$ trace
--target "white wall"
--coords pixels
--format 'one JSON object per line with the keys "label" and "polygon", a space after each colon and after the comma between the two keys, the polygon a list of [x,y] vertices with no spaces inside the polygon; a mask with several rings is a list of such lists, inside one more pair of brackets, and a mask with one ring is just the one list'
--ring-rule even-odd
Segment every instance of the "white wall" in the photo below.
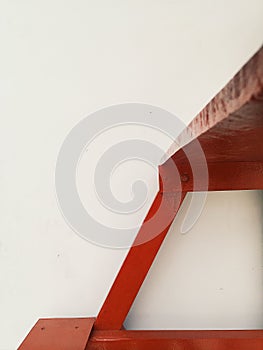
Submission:
{"label": "white wall", "polygon": [[[39,317],[96,315],[127,251],[101,248],[78,237],[66,224],[57,206],[54,184],[54,173],[57,155],[62,142],[71,128],[85,116],[105,106],[126,102],[141,102],[159,106],[171,112],[188,123],[206,103],[210,100],[261,45],[263,28],[262,18],[263,4],[262,0],[238,1],[97,1],[34,1],[2,0],[0,4],[1,47],[0,62],[1,123],[0,134],[1,156],[0,189],[1,193],[0,270],[0,350],[15,349]],[[237,192],[233,193],[210,193],[200,219],[187,235],[177,234],[185,211],[180,212],[128,317],[126,327],[131,328],[258,328],[263,327],[262,238],[262,199],[259,192]]]}

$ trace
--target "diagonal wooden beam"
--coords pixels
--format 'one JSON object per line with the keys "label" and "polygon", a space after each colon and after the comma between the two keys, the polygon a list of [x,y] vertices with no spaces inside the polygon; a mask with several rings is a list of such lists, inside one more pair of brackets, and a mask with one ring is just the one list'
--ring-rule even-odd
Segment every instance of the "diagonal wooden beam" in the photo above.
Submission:
{"label": "diagonal wooden beam", "polygon": [[[95,329],[121,329],[128,312],[150,268],[157,253],[184,198],[186,193],[163,194],[161,191],[159,191],[147,216],[132,246],[129,251],[105,301],[99,313],[94,326]],[[154,217],[154,221],[149,226],[149,221]]]}

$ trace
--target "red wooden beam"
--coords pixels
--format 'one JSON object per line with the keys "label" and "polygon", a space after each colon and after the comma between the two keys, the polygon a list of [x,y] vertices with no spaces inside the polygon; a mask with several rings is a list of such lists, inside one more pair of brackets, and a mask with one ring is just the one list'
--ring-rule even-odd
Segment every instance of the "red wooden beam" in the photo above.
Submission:
{"label": "red wooden beam", "polygon": [[226,331],[172,331],[174,330],[168,331],[127,331],[123,330],[117,331],[109,331],[93,331],[87,346],[86,350],[129,350],[133,349],[140,350],[170,350],[174,349],[179,350],[262,350],[263,340],[263,332],[260,330],[252,330],[238,331],[234,330]]}
{"label": "red wooden beam", "polygon": [[[86,321],[85,331],[76,339],[73,325],[75,321],[52,327],[52,320],[46,321],[47,332],[43,332],[37,323],[19,349],[28,350],[46,350],[51,349],[84,350],[139,349],[150,350],[165,349],[190,350],[194,349],[211,350],[263,350],[263,330],[247,331],[131,331],[121,330],[123,322],[141,286],[181,204],[188,191],[203,191],[249,189],[263,189],[263,149],[262,145],[263,133],[263,48],[257,53],[198,115],[169,150],[171,159],[159,167],[160,175],[160,189],[144,222],[114,282],[91,331],[94,319]],[[206,162],[202,162],[199,157],[200,147],[195,146],[201,145]],[[208,171],[208,182],[205,178],[206,171]],[[65,340],[70,344],[67,348]],[[85,343],[90,334],[89,342]],[[174,164],[177,168],[176,174]]]}
{"label": "red wooden beam", "polygon": [[207,163],[207,169],[209,176],[207,183],[207,179],[202,177],[203,170],[202,165],[196,164],[194,165],[195,169],[194,175],[191,166],[189,162],[178,163],[177,167],[183,179],[178,190],[178,182],[174,180],[174,166],[172,166],[167,163],[160,167],[160,173],[167,178],[166,186],[163,192],[168,193],[184,191],[184,192],[211,191],[245,190],[258,190],[263,189],[263,160],[259,161],[245,161],[211,162]]}

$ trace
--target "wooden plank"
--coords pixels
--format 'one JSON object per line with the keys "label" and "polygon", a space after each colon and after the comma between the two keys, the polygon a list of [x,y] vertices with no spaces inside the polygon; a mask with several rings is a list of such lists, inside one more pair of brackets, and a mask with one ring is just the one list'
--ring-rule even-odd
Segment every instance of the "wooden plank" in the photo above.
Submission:
{"label": "wooden plank", "polygon": [[[213,128],[217,124],[233,114],[236,115],[234,124],[238,127],[239,120],[237,112],[239,110],[245,105],[256,98],[262,101],[263,85],[263,46],[233,78],[204,108],[193,120],[185,130],[178,137],[168,151],[168,156],[172,156],[174,154],[181,148],[207,131]],[[230,127],[232,122],[229,118],[229,123],[223,125]],[[228,129],[224,129],[223,133]],[[260,122],[262,126],[262,120]]]}
{"label": "wooden plank", "polygon": [[[167,187],[174,191],[180,190],[181,184],[184,191],[198,191],[263,189],[263,173],[262,169],[263,159],[263,48],[249,62],[204,109],[194,120],[178,139],[182,141],[187,134],[191,141],[174,153],[170,159],[160,166],[160,171],[169,183]],[[178,170],[181,178],[189,177],[188,181],[183,181],[180,185],[176,179],[174,169]],[[208,180],[204,175],[208,170]],[[192,140],[193,134],[198,136]],[[174,163],[171,168],[171,158]],[[199,157],[202,152],[203,158]]]}
{"label": "wooden plank", "polygon": [[95,319],[96,318],[55,318],[53,319],[40,319],[35,325],[18,349],[19,350],[84,350],[86,347]]}
{"label": "wooden plank", "polygon": [[177,163],[184,159],[186,154],[189,159],[195,159],[199,150],[197,147],[197,140],[202,148],[207,162],[246,161],[259,161],[263,160],[263,147],[262,143],[263,137],[263,84],[260,91],[261,92],[254,96],[240,108],[238,109],[226,118],[216,124],[210,129],[203,133],[195,140],[186,145],[171,157]]}

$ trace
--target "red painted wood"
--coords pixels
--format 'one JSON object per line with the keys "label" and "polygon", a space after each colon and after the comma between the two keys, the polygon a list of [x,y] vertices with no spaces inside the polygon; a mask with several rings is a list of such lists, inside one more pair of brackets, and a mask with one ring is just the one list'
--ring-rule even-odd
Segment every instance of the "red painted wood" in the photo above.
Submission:
{"label": "red painted wood", "polygon": [[[185,145],[172,155],[170,159],[160,167],[160,171],[166,179],[167,184],[166,191],[178,191],[182,185],[183,191],[199,191],[263,189],[263,61],[263,48],[249,62],[203,110],[180,136],[177,141]],[[188,179],[180,184],[176,183],[174,171],[175,166],[171,167],[171,159],[173,160],[181,176]],[[206,166],[208,171],[209,179],[208,185],[203,173]],[[205,165],[200,156],[200,146],[208,165]]]}
{"label": "red painted wood", "polygon": [[206,158],[207,162],[247,161],[261,161],[263,158],[263,149],[262,145],[263,133],[263,84],[261,90],[261,91],[242,106],[226,118],[219,122],[210,129],[203,133],[196,139],[185,146],[179,151],[172,156],[176,163],[184,159],[186,154],[189,159],[194,159],[197,155],[199,150],[196,146],[196,140],[200,143]]}
{"label": "red painted wood", "polygon": [[[175,141],[168,152],[168,155],[171,156],[184,146],[200,136],[207,131],[211,129],[217,124],[226,119],[230,121],[227,128],[228,132],[228,126],[231,130],[231,124],[232,122],[230,118],[232,114],[236,114],[236,121],[238,125],[238,116],[236,112],[242,108],[246,104],[253,100],[257,95],[262,97],[263,79],[263,46],[242,68],[219,93],[215,96],[193,120],[189,125],[179,136]],[[221,151],[221,147],[219,144],[219,152]],[[252,109],[256,108],[254,103]],[[243,111],[247,113],[247,110]]]}
{"label": "red painted wood", "polygon": [[230,331],[93,331],[87,346],[86,350],[129,350],[133,349],[140,350],[169,350],[173,349],[180,350],[263,350],[263,330],[256,330],[234,331]]}
{"label": "red painted wood", "polygon": [[207,183],[206,179],[202,177],[202,165],[195,164],[195,176],[194,176],[189,162],[180,162],[177,166],[181,175],[184,180],[180,182],[180,187],[178,190],[178,183],[175,181],[173,176],[174,168],[166,164],[160,167],[160,172],[167,178],[166,183],[166,187],[164,191],[168,193],[182,191],[186,192],[209,191],[245,190],[258,190],[263,189],[263,160],[261,161],[250,161],[209,162],[207,165],[209,176],[209,182]]}
{"label": "red painted wood", "polygon": [[[162,195],[160,191],[156,197],[150,210],[120,270],[100,311],[94,326],[97,329],[121,329],[124,321],[135,298],[144,280],[161,245],[178,210],[186,194]],[[154,216],[154,221],[149,225],[147,224],[148,220]],[[158,235],[153,238],[152,234],[157,229]]]}
{"label": "red painted wood", "polygon": [[54,319],[40,319],[35,325],[18,349],[19,350],[85,350],[93,324],[94,324],[95,318],[56,318]]}
{"label": "red painted wood", "polygon": [[[19,349],[24,350],[74,350],[111,350],[115,349],[160,350],[172,349],[181,350],[263,350],[263,330],[239,331],[127,331],[121,330],[123,322],[149,270],[152,263],[187,192],[205,190],[207,185],[202,177],[204,173],[204,164],[199,163],[196,141],[201,144],[206,158],[209,178],[207,190],[258,189],[262,189],[263,137],[263,49],[261,49],[199,114],[179,137],[169,152],[178,169],[181,179],[180,184],[175,181],[174,167],[168,161],[159,167],[161,178],[161,187],[129,253],[126,258],[101,309],[92,331],[94,319],[76,319],[40,320],[32,330]],[[192,168],[198,169],[193,174]],[[90,340],[86,345],[90,333]]]}
{"label": "red painted wood", "polygon": [[[194,120],[187,129],[179,138],[179,143],[185,145],[171,157],[177,167],[182,181],[175,182],[176,175],[170,161],[165,162],[159,169],[163,185],[155,200],[151,209],[139,232],[134,244],[131,248],[111,289],[102,307],[95,324],[95,329],[120,329],[129,310],[169,228],[172,219],[177,211],[171,211],[168,204],[164,210],[158,210],[159,216],[155,215],[162,194],[168,196],[172,194],[179,201],[177,197],[181,191],[206,190],[222,190],[262,188],[262,172],[263,150],[262,146],[263,128],[263,50],[261,49],[205,108]],[[169,222],[166,228],[155,238],[142,245],[135,245],[139,240],[143,240],[151,234],[153,228],[146,226],[147,218],[153,215],[157,217],[156,223]],[[200,149],[196,147],[197,141],[201,144],[206,159],[208,163],[208,183],[203,179],[205,164],[198,164],[199,160],[198,153]],[[193,174],[191,169],[200,166],[200,171]],[[168,221],[166,215],[170,216]]]}

